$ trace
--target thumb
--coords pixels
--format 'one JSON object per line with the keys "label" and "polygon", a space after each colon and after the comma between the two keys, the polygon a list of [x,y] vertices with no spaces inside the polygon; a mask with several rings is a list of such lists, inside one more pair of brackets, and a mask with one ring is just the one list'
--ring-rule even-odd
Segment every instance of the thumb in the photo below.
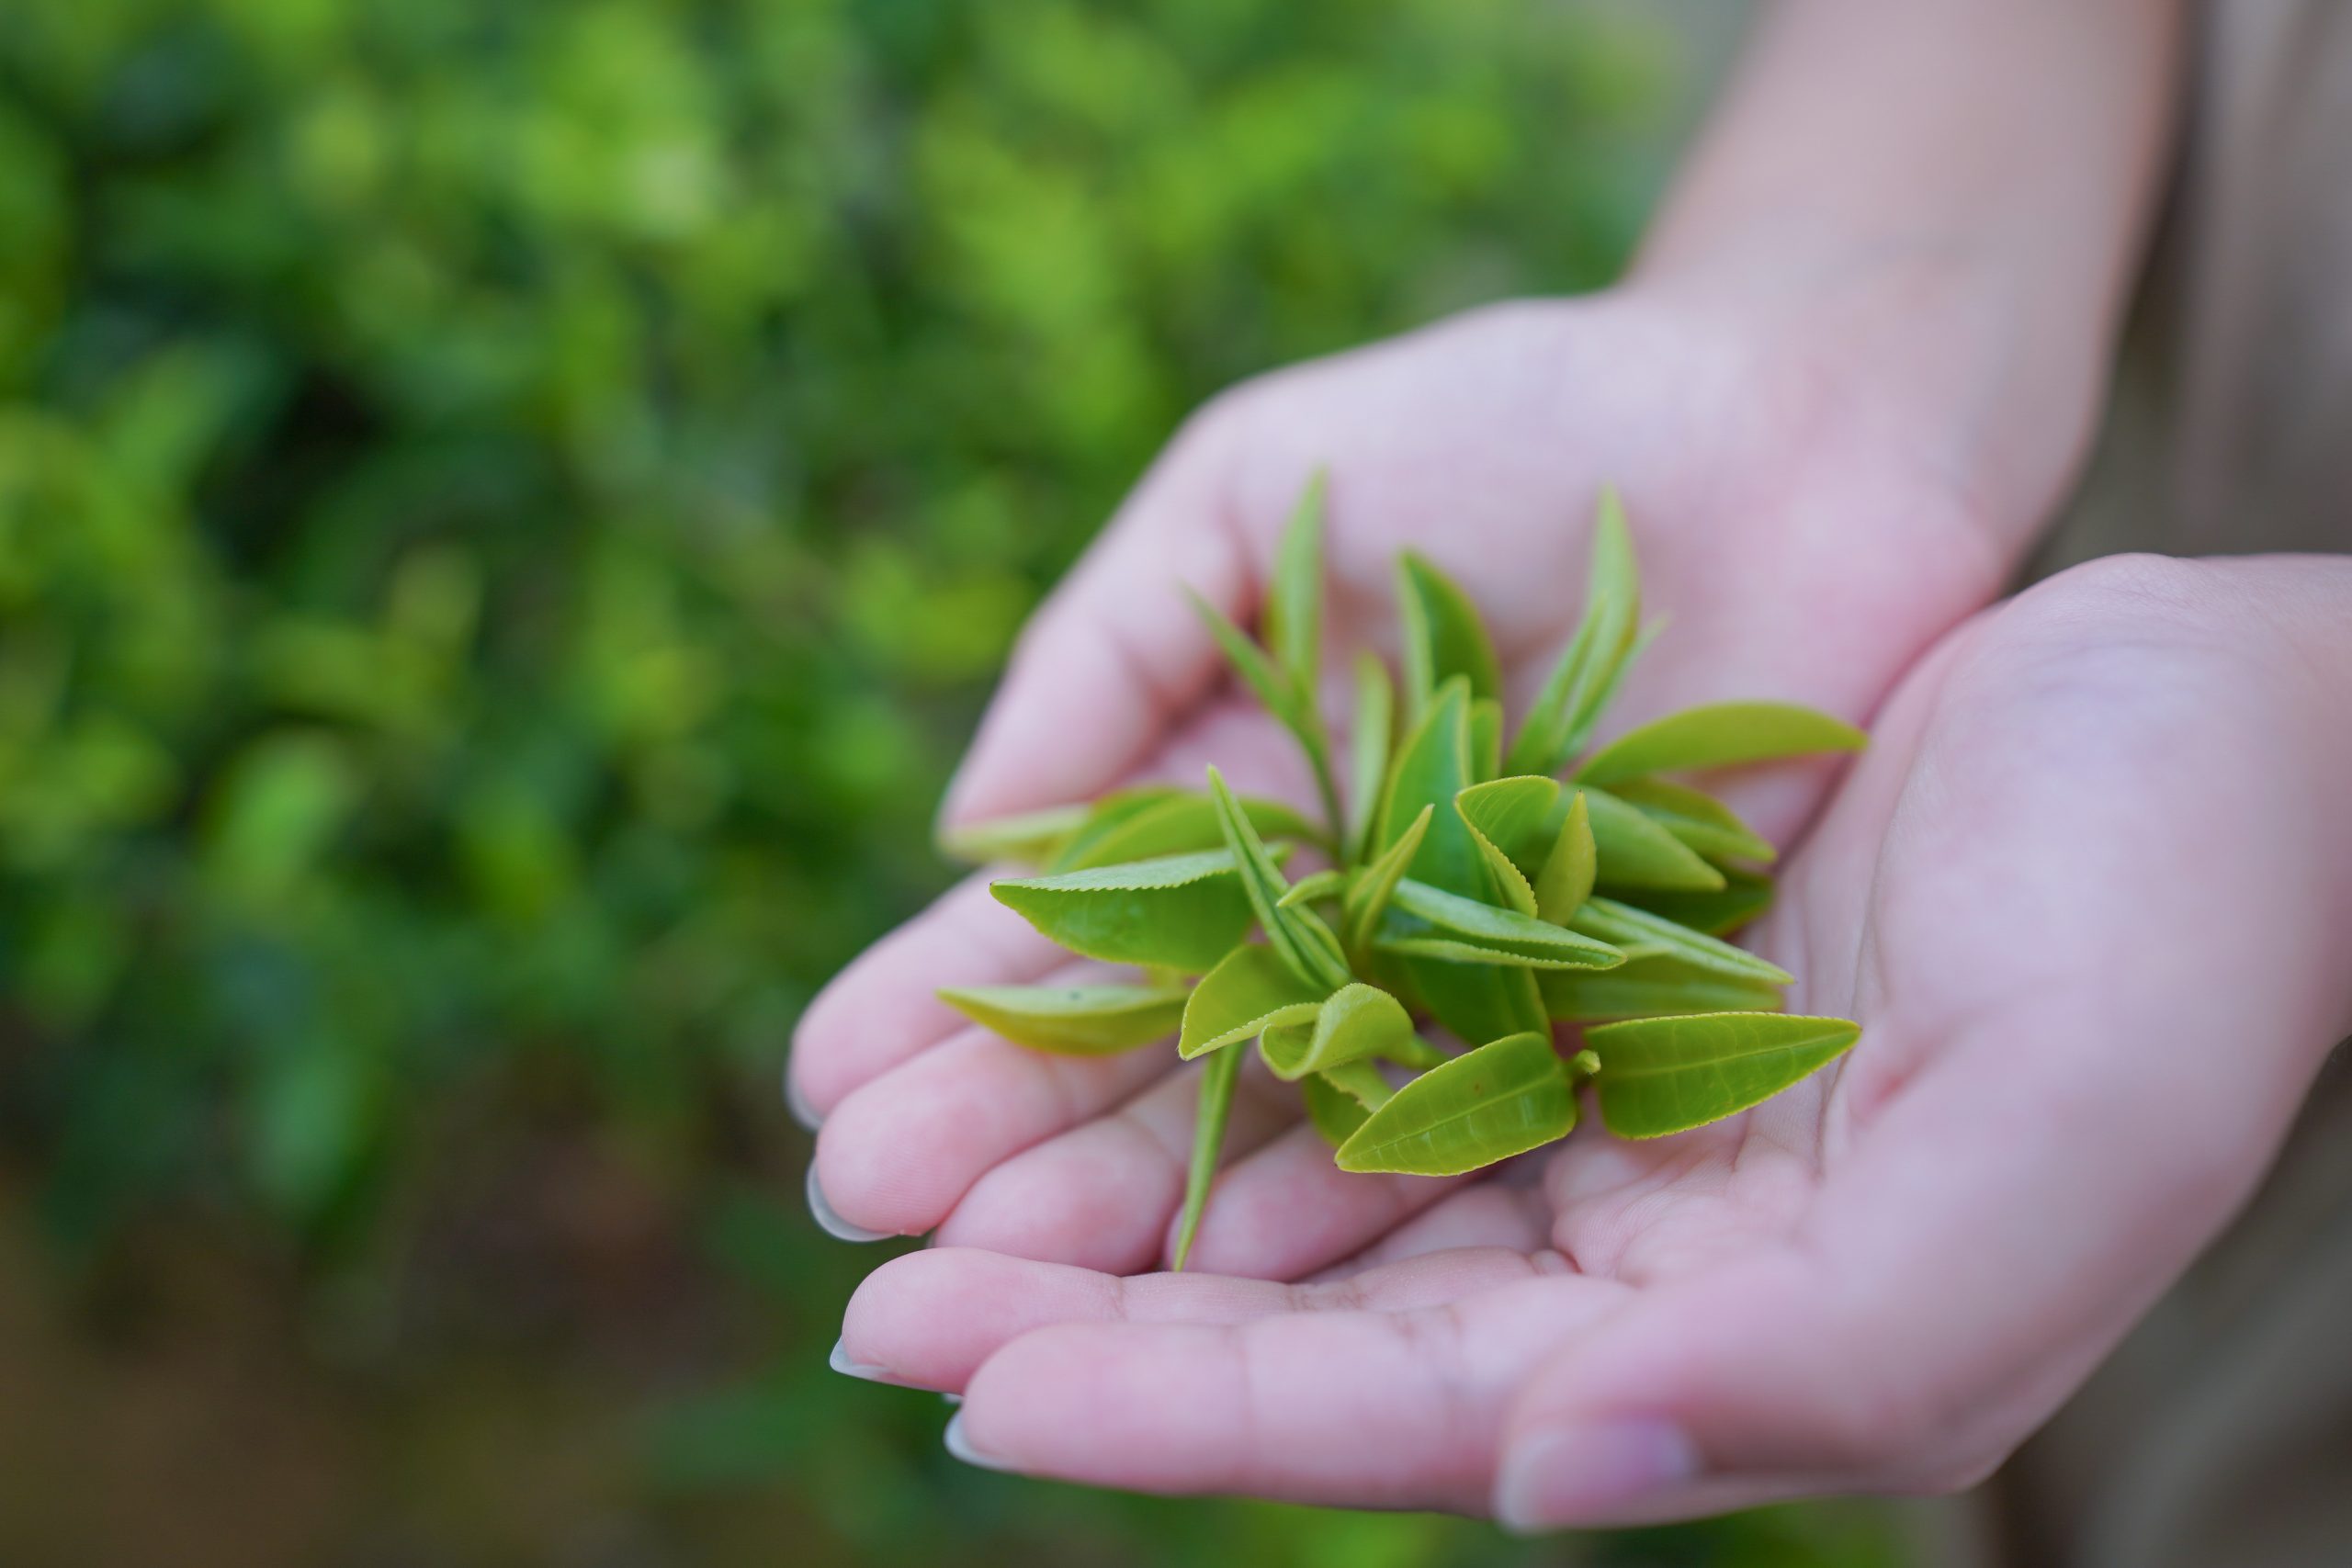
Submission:
{"label": "thumb", "polygon": [[[2145,1085],[2064,1083],[2064,1047],[2100,1030],[2090,1008],[2043,1011],[2038,1030],[2001,1009],[1904,1085],[1815,1194],[1804,1217],[1787,1237],[1651,1286],[1590,1335],[1551,1359],[1521,1393],[1505,1422],[1493,1502],[1498,1517],[1517,1529],[1642,1522],[1721,1512],[1796,1495],[1953,1491],[1984,1478],[2084,1380],[2243,1197],[2259,1163],[2269,1111],[2235,1116],[2195,1106],[2194,1085],[2152,1070]],[[1990,1050],[1995,1036],[2026,1050]]]}
{"label": "thumb", "polygon": [[1215,644],[1184,596],[1185,587],[1238,619],[1248,614],[1259,578],[1231,502],[1229,418],[1204,412],[1182,431],[1136,486],[1108,527],[1027,625],[971,748],[949,787],[942,818],[956,826],[1091,796],[1116,783],[1149,754],[1155,743],[1213,685],[1220,667]]}

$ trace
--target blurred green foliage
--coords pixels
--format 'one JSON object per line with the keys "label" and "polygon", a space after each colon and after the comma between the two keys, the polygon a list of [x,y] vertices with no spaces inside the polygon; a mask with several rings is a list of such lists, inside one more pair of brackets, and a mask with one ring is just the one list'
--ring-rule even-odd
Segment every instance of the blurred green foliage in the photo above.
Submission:
{"label": "blurred green foliage", "polygon": [[[678,1352],[616,1388],[590,1365],[609,1345],[565,1341],[638,1456],[596,1507],[732,1488],[785,1497],[806,1555],[1144,1562],[1236,1552],[1355,1566],[1523,1559],[1470,1526],[1124,1501],[958,1473],[932,1458],[933,1405],[830,1378],[821,1357],[858,1257],[805,1225],[775,1083],[794,1014],[832,968],[944,883],[925,827],[948,766],[1020,619],[1184,411],[1231,379],[1508,293],[1593,285],[1622,257],[1656,180],[1676,41],[1638,13],[1486,0],[837,3],[833,0],[11,0],[0,20],[0,1158],[69,1279],[88,1280],[161,1224],[262,1265],[311,1336],[292,1353],[348,1380],[461,1378],[459,1350],[530,1340],[531,1227],[548,1211],[517,1186],[547,1139],[591,1149],[729,1331],[706,1344],[700,1307],[663,1311]],[[1612,1548],[1593,1561],[1791,1562],[1854,1527],[1791,1516]],[[359,1304],[431,1296],[438,1270],[477,1278],[473,1339],[436,1340],[444,1318]],[[658,1507],[625,1560],[672,1562]],[[419,1560],[571,1562],[556,1549]],[[506,1212],[525,1239],[461,1239]]]}

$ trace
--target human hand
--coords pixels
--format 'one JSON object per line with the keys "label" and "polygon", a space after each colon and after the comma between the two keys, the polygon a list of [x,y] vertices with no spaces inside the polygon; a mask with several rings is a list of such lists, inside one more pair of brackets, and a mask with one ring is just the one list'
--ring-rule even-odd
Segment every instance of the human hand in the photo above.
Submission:
{"label": "human hand", "polygon": [[[1388,571],[1399,548],[1418,545],[1467,586],[1492,626],[1513,688],[1523,700],[1575,619],[1593,500],[1605,478],[1620,485],[1637,525],[1647,600],[1677,630],[1638,665],[1623,707],[1638,713],[1718,696],[1782,697],[1859,716],[1926,642],[1992,592],[2021,520],[1984,513],[1980,495],[2030,496],[1986,476],[1965,496],[1944,477],[1964,467],[1939,433],[1968,428],[1925,389],[1889,385],[1886,344],[1850,338],[1851,364],[1788,314],[1690,290],[1637,288],[1582,301],[1510,306],[1255,384],[1214,404],[1179,440],[1030,630],[958,784],[950,815],[980,818],[1089,795],[1141,772],[1194,784],[1211,759],[1246,787],[1304,800],[1309,792],[1290,740],[1252,705],[1219,697],[1217,652],[1179,590],[1186,582],[1238,618],[1253,610],[1280,526],[1307,473],[1329,464],[1329,630],[1343,644],[1374,640],[1394,624]],[[1083,973],[971,883],[846,972],[808,1014],[791,1066],[800,1101],[824,1119],[811,1190],[839,1233],[938,1231],[939,1239],[1121,1271],[1152,1265],[1177,1202],[1193,1091],[1161,1053],[1087,1061],[1039,1056],[968,1028],[931,995],[939,985],[1019,984]],[[1231,1179],[1238,1191],[1313,1192],[1331,1217],[1328,1233],[1279,1258],[1224,1254],[1211,1226],[1201,1266],[1295,1274],[1346,1257],[1435,1189],[1340,1183],[1310,1132],[1281,1137],[1280,1112],[1261,1094],[1238,1110],[1233,1146],[1270,1145]],[[1811,809],[1826,768],[1780,770],[1740,803],[1765,831],[1785,840]]]}
{"label": "human hand", "polygon": [[[1798,976],[1801,1006],[1860,1016],[1866,1034],[1842,1065],[1730,1122],[1652,1144],[1621,1144],[1591,1129],[1502,1179],[1454,1189],[1354,1258],[1304,1285],[1197,1275],[1140,1278],[948,1247],[886,1263],[851,1303],[842,1353],[870,1375],[962,1393],[961,1450],[982,1463],[1102,1484],[1164,1492],[1234,1491],[1333,1504],[1487,1510],[1520,1527],[1629,1522],[1713,1512],[1800,1494],[1951,1489],[1983,1476],[2073,1389],[2239,1204],[2267,1162],[2327,1046],[2351,1030],[2352,831],[2339,807],[2352,746],[2352,562],[2280,558],[2220,564],[2118,558],[2071,572],[1967,625],[1906,679],[1863,759],[1788,874],[1757,945]],[[1319,1177],[1272,1144],[1227,1177],[1202,1234],[1230,1271],[1294,1276],[1330,1249],[1336,1211],[1365,1221],[1408,1206],[1375,1180]],[[1069,1144],[1055,1168],[1079,1177],[1099,1147]],[[1082,1256],[1088,1237],[1036,1249]]]}

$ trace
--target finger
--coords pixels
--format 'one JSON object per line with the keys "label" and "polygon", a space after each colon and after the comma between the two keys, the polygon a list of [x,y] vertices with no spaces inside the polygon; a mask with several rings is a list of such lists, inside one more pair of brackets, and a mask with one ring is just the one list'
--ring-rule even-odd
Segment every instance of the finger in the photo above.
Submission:
{"label": "finger", "polygon": [[1337,1168],[1330,1145],[1314,1127],[1299,1125],[1232,1166],[1217,1181],[1205,1206],[1189,1263],[1206,1272],[1283,1280],[1299,1279],[1358,1250],[1399,1223],[1459,1189],[1466,1179],[1353,1174]]}
{"label": "finger", "polygon": [[[1568,1274],[1535,1277],[1529,1258],[1487,1253],[1482,1265],[1521,1271],[1521,1277],[1430,1306],[1282,1313],[1233,1323],[1079,1323],[1040,1329],[1016,1338],[985,1360],[968,1381],[953,1447],[978,1464],[1152,1493],[1243,1493],[1285,1500],[1360,1506],[1468,1508],[1481,1507],[1489,1489],[1499,1416],[1526,1366],[1623,1303],[1625,1287]],[[1439,1268],[1451,1255],[1400,1268]]]}
{"label": "finger", "polygon": [[[2268,659],[2211,658],[2218,634],[2163,595],[2133,584],[2115,604],[2049,607],[2047,592],[2020,600],[1962,656],[1943,661],[1931,716],[1898,698],[1887,732],[1917,737],[1917,756],[1870,762],[1824,825],[1818,850],[1833,864],[1865,842],[1864,875],[1838,878],[1798,911],[1826,928],[1871,931],[1863,952],[1844,944],[1869,1030],[1840,1072],[1821,1122],[1829,1175],[1791,1243],[1656,1288],[1642,1305],[1548,1364],[1513,1412],[1497,1511],[1521,1525],[1621,1523],[1706,1512],[1796,1492],[1948,1489],[1984,1474],[2073,1389],[2243,1200],[2286,1126],[2328,1022],[2307,976],[2335,972],[2309,944],[2313,912],[2295,898],[2326,815],[2280,791],[2275,772],[2308,717],[2265,704],[2234,683]],[[2221,1093],[2211,1073],[2214,1042],[2229,1041],[2234,1077]],[[2230,802],[2228,829],[2183,835],[2180,821],[2220,822],[2214,803]],[[1824,914],[1815,905],[1865,898],[1871,908]]]}
{"label": "finger", "polygon": [[1538,1191],[1503,1181],[1479,1180],[1445,1197],[1423,1213],[1405,1221],[1349,1259],[1334,1265],[1313,1277],[1315,1282],[1346,1277],[1434,1253],[1468,1249],[1501,1249],[1530,1257],[1551,1249],[1550,1211]]}
{"label": "finger", "polygon": [[875,1270],[857,1289],[845,1314],[841,1350],[844,1359],[899,1382],[951,1392],[961,1391],[980,1364],[1012,1341],[1037,1329],[1063,1324],[1229,1324],[1282,1313],[1424,1310],[1540,1275],[1527,1258],[1490,1250],[1425,1258],[1326,1285],[1305,1287],[1189,1272],[1129,1277],[944,1246],[894,1258]]}
{"label": "finger", "polygon": [[[1184,1192],[1198,1102],[1198,1066],[1168,1074],[1112,1114],[1079,1123],[988,1169],[939,1225],[939,1241],[1124,1274],[1166,1261],[1166,1240]],[[1278,1083],[1253,1059],[1239,1076],[1219,1160],[1228,1166],[1283,1130],[1302,1114],[1295,1089]]]}
{"label": "finger", "polygon": [[[982,1028],[969,1027],[858,1088],[834,1108],[819,1132],[811,1180],[826,1207],[853,1227],[887,1234],[916,1235],[937,1226],[981,1177],[1001,1163],[1106,1111],[1170,1073],[1165,1049],[1149,1047],[1098,1057],[1059,1055],[1016,1045]],[[1053,973],[1057,983],[1075,984],[1100,974],[1100,965],[1077,964]]]}
{"label": "finger", "polygon": [[788,1098],[811,1120],[820,1120],[858,1087],[968,1026],[967,1020],[936,998],[942,987],[1028,984],[1067,960],[1069,956],[989,894],[985,872],[965,881],[854,961],[811,1001],[796,1031],[786,1069]]}
{"label": "finger", "polygon": [[1224,463],[1228,445],[1218,421],[1201,420],[1178,437],[1142,480],[1107,529],[1025,628],[1004,679],[949,792],[946,819],[964,823],[1091,796],[1130,772],[1212,686],[1220,669],[1216,647],[1182,590],[1186,586],[1229,614],[1245,615],[1256,592],[1254,569],[1231,517]]}

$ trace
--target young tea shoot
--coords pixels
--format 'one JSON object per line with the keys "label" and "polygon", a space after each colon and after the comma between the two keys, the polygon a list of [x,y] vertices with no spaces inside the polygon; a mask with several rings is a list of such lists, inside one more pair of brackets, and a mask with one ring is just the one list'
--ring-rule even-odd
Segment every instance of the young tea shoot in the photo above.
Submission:
{"label": "young tea shoot", "polygon": [[[1404,655],[1397,679],[1371,653],[1357,656],[1346,749],[1338,751],[1321,713],[1323,484],[1304,494],[1279,547],[1259,638],[1203,603],[1198,607],[1241,682],[1299,742],[1316,785],[1319,820],[1281,802],[1237,795],[1213,766],[1202,792],[1156,785],[961,829],[948,847],[968,860],[1028,862],[1038,874],[993,883],[995,896],[1069,952],[1138,969],[1132,983],[943,989],[943,999],[1010,1041],[1038,1051],[1098,1056],[1175,1039],[1178,1057],[1201,1063],[1199,1115],[1173,1260],[1182,1269],[1213,1183],[1237,1077],[1250,1043],[1273,1077],[1296,1085],[1343,1170],[1451,1176],[1481,1168],[1570,1135],[1589,1080],[1607,1132],[1623,1139],[1666,1136],[1733,1115],[1790,1087],[1850,1047],[1859,1024],[1780,1011],[1787,973],[1724,940],[1770,906],[1774,847],[1718,800],[1678,774],[1860,748],[1864,735],[1838,718],[1782,703],[1741,700],[1690,707],[1590,745],[1612,697],[1645,643],[1635,552],[1615,497],[1600,498],[1583,619],[1506,747],[1500,660],[1471,597],[1431,561],[1408,552],[1396,569]],[[1582,1030],[1570,1055],[1555,1043],[1560,1026]],[[1326,863],[1293,880],[1293,858]]]}

